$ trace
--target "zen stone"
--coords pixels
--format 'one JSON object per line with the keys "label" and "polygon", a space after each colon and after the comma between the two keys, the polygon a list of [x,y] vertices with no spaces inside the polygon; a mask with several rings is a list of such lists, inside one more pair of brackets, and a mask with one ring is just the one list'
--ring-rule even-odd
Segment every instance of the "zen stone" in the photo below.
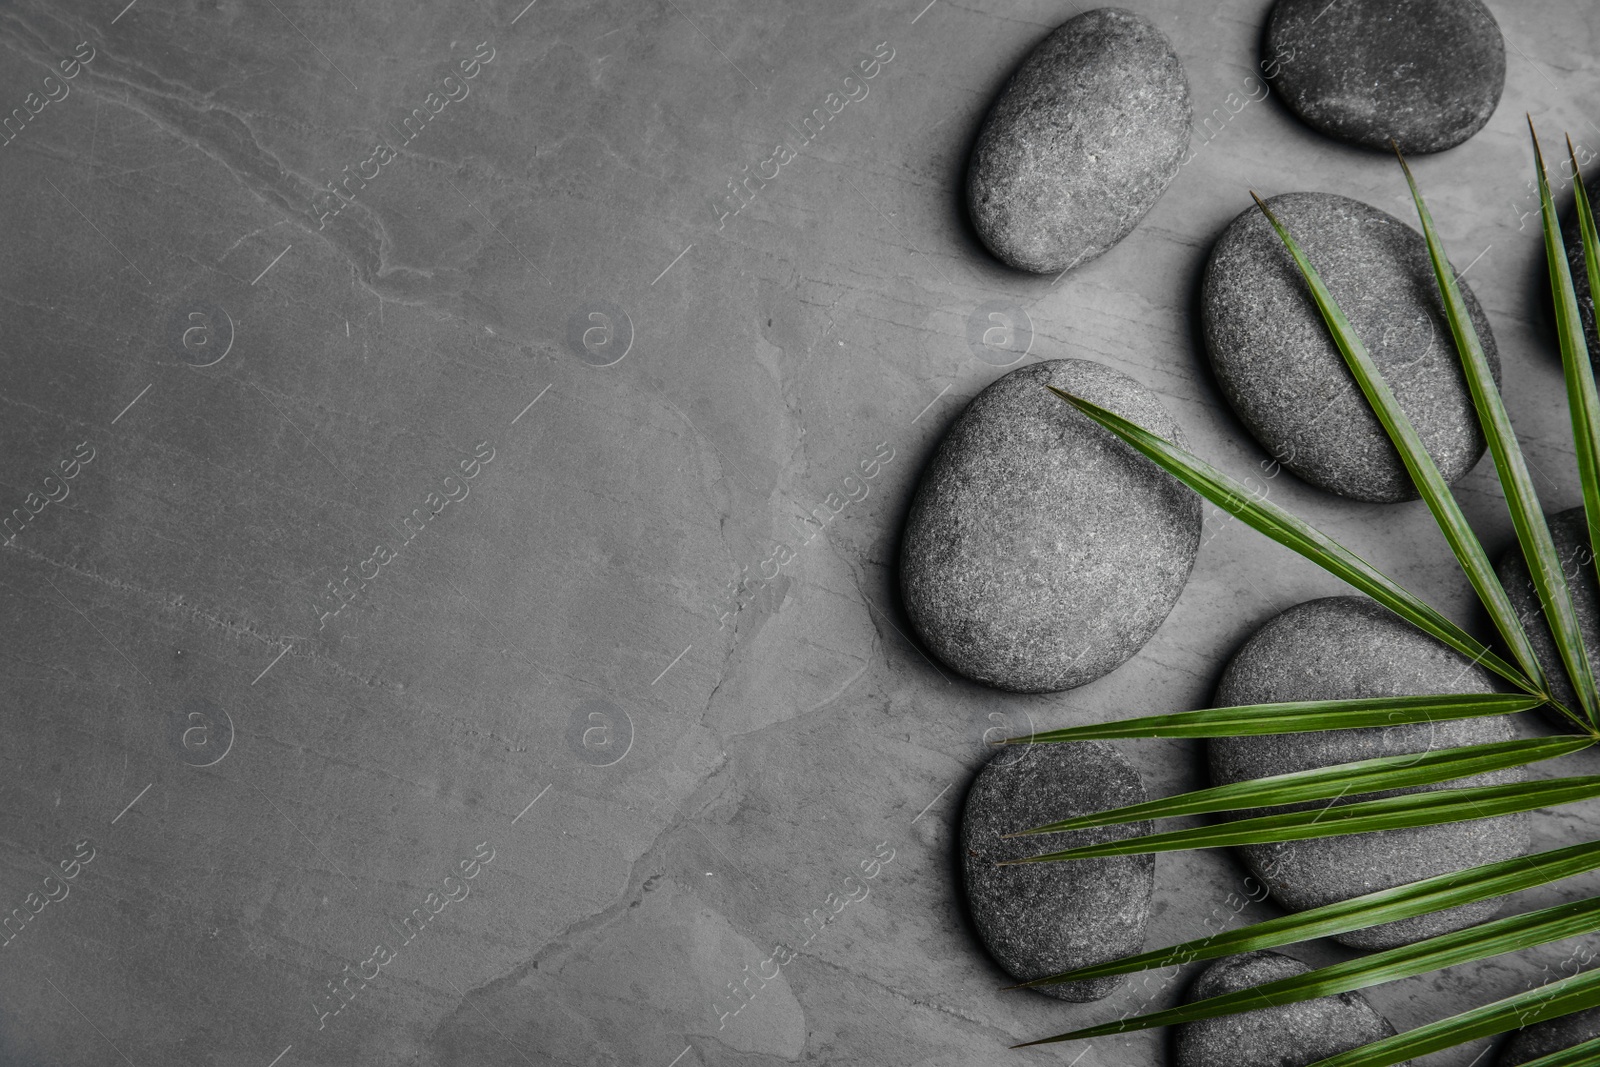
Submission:
{"label": "zen stone", "polygon": [[1514,1067],[1571,1047],[1600,1036],[1600,1008],[1592,1008],[1533,1024],[1513,1033],[1502,1049],[1497,1064],[1501,1067]]}
{"label": "zen stone", "polygon": [[[1367,598],[1344,596],[1303,602],[1270,620],[1245,643],[1226,668],[1216,696],[1217,707],[1275,702],[1495,691],[1488,675],[1456,653]],[[1244,862],[1287,910],[1300,911],[1424,878],[1523,855],[1530,839],[1526,814],[1445,824],[1240,848]],[[1372,758],[1510,740],[1513,732],[1503,716],[1455,721],[1213,740],[1208,749],[1213,782],[1221,784]],[[1339,935],[1340,942],[1361,949],[1392,947],[1485,921],[1499,909],[1500,901],[1491,900]],[[1399,792],[1519,783],[1526,779],[1520,767]],[[1341,798],[1341,804],[1399,794],[1389,792]]]}
{"label": "zen stone", "polygon": [[[1561,570],[1573,599],[1584,644],[1588,649],[1600,649],[1600,587],[1597,583],[1593,551],[1583,505],[1547,517]],[[1517,614],[1522,619],[1530,641],[1550,683],[1552,696],[1581,716],[1581,707],[1564,669],[1540,601],[1519,546],[1513,543],[1498,561],[1496,569]],[[1558,722],[1570,726],[1567,720],[1552,712]]]}
{"label": "zen stone", "polygon": [[1120,9],[1104,8],[1082,13],[1059,26],[1023,61],[992,106],[979,132],[969,165],[967,194],[970,216],[983,243],[1004,263],[1027,272],[1057,273],[1097,257],[1128,234],[1161,195],[1176,174],[1188,144],[1191,119],[1189,91],[1181,64],[1164,33],[1140,16]]}
{"label": "zen stone", "polygon": [[[1395,1034],[1395,1028],[1357,991],[1183,1024],[1174,1029],[1175,1067],[1301,1067]],[[1297,960],[1275,952],[1259,951],[1221,960],[1206,968],[1191,988],[1186,999],[1192,1002],[1307,973],[1311,969]]]}
{"label": "zen stone", "polygon": [[[1600,331],[1597,327],[1594,297],[1590,288],[1575,206],[1563,218],[1563,235],[1581,318],[1584,326],[1591,363],[1600,368]],[[1600,175],[1593,175],[1583,182],[1592,209],[1600,214]],[[1531,227],[1535,234],[1542,232],[1540,221],[1541,217],[1536,199],[1523,217],[1522,225]],[[1555,174],[1560,164],[1550,161],[1550,170]]]}
{"label": "zen stone", "polygon": [[1039,362],[1012,371],[986,387],[957,419],[922,475],[909,512],[901,550],[901,590],[909,619],[929,649],[957,671],[977,681],[1016,692],[1055,692],[1095,680],[1125,662],[1148,640],[1171,610],[1193,566],[1202,525],[1199,497],[1045,388],[1047,382],[1113,411],[1168,439],[1183,440],[1177,424],[1147,389],[1125,375],[1096,363],[1076,359]]}
{"label": "zen stone", "polygon": [[[1154,884],[1154,855],[1115,857],[1001,867],[996,863],[1150,832],[1149,822],[1071,832],[1006,839],[1003,835],[1077,815],[1144,802],[1148,798],[1137,772],[1119,751],[1102,742],[1042,743],[1017,751],[1005,749],[979,772],[966,798],[960,837],[966,896],[980,939],[1001,968],[1020,982],[1140,952]],[[1039,991],[1059,999],[1082,1002],[1104,998],[1122,983],[1120,976],[1040,987]]]}
{"label": "zen stone", "polygon": [[1504,86],[1506,63],[1503,39],[1493,15],[1479,0],[1338,0],[1281,0],[1272,8],[1263,42],[1263,66],[1289,108],[1315,130],[1352,144],[1387,151],[1392,137],[1406,153],[1438,152],[1464,142],[1485,125],[1498,104]]}
{"label": "zen stone", "polygon": [[[1233,220],[1214,245],[1202,282],[1202,323],[1208,354],[1223,393],[1252,434],[1280,463],[1308,482],[1334,493],[1364,501],[1393,502],[1418,496],[1398,455],[1349,370],[1288,251],[1259,208],[1252,206]],[[1266,203],[1300,245],[1356,331],[1447,480],[1459,479],[1477,463],[1485,447],[1421,234],[1399,220],[1364,203],[1328,193],[1290,193],[1273,197]],[[1498,383],[1499,362],[1490,326],[1470,288],[1461,282],[1463,298]]]}

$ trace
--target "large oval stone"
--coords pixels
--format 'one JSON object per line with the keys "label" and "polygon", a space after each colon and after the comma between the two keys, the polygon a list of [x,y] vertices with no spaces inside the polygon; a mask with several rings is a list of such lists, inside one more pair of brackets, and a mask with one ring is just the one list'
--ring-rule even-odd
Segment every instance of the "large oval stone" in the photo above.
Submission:
{"label": "large oval stone", "polygon": [[968,166],[967,193],[970,215],[980,237],[993,254],[1013,268],[1053,274],[1095,258],[1127,235],[1172,181],[1189,141],[1191,106],[1184,71],[1167,38],[1152,23],[1128,11],[1105,7],[1080,14],[1055,29],[1021,64],[991,108],[981,128]]}
{"label": "large oval stone", "polygon": [[[1344,596],[1303,602],[1273,618],[1245,643],[1226,668],[1216,696],[1216,707],[1276,702],[1495,691],[1488,676],[1463,657],[1367,598]],[[1240,848],[1245,863],[1287,910],[1299,911],[1475,865],[1508,859],[1525,853],[1529,836],[1526,814],[1447,824]],[[1222,784],[1372,758],[1511,740],[1510,725],[1501,717],[1372,728],[1212,740],[1208,749],[1213,782]],[[1339,935],[1338,941],[1355,948],[1392,947],[1484,921],[1499,909],[1500,901],[1491,900]],[[1527,778],[1520,767],[1399,792],[1518,783]],[[1343,798],[1338,804],[1399,794],[1391,792]]]}
{"label": "large oval stone", "polygon": [[1407,153],[1438,152],[1464,142],[1486,124],[1500,100],[1507,69],[1503,39],[1492,13],[1478,0],[1336,0],[1278,0],[1271,12],[1263,39],[1263,68],[1289,108],[1315,130],[1350,143],[1387,152],[1391,138]]}
{"label": "large oval stone", "polygon": [[[1175,1067],[1301,1067],[1395,1034],[1395,1029],[1358,991],[1183,1024],[1174,1029]],[[1306,973],[1311,969],[1296,959],[1275,952],[1259,951],[1221,960],[1207,967],[1193,984],[1186,998],[1189,1003]]]}
{"label": "large oval stone", "polygon": [[[979,936],[1000,967],[1019,982],[1125,956],[1141,950],[1154,884],[1154,856],[1146,855],[1000,867],[996,863],[1150,832],[1149,822],[1011,839],[1002,836],[1077,815],[1144,802],[1147,796],[1137,772],[1119,751],[1099,741],[1033,745],[1019,751],[1003,750],[980,771],[966,797],[961,832],[961,855],[968,906]],[[1120,976],[1039,987],[1039,991],[1063,1000],[1086,1001],[1104,998],[1122,983]]]}
{"label": "large oval stone", "polygon": [[1533,1024],[1513,1033],[1504,1046],[1497,1061],[1498,1067],[1514,1067],[1571,1047],[1600,1036],[1600,1008],[1593,1008]]}
{"label": "large oval stone", "polygon": [[[1209,357],[1224,395],[1252,434],[1280,463],[1315,486],[1362,501],[1395,502],[1418,497],[1401,460],[1353,378],[1286,247],[1259,208],[1250,207],[1233,220],[1214,245],[1202,282],[1202,323]],[[1457,480],[1475,465],[1485,448],[1421,234],[1385,212],[1349,198],[1325,193],[1289,193],[1270,198],[1268,205],[1302,248],[1360,337],[1447,480]],[[1498,383],[1499,362],[1490,326],[1468,285],[1461,283],[1462,295]]]}
{"label": "large oval stone", "polygon": [[1089,400],[1170,439],[1182,440],[1177,424],[1151,393],[1133,379],[1097,363],[1075,359],[1040,362],[1014,370],[986,387],[957,419],[922,475],[909,512],[901,550],[901,590],[909,619],[929,649],[950,666],[973,680],[1016,692],[1051,692],[1084,684],[1120,666],[1149,639],[1171,609],[1190,573],[1199,543],[1201,512],[1198,496],[1046,389],[1047,382]]}
{"label": "large oval stone", "polygon": [[[1600,651],[1600,587],[1597,583],[1593,549],[1583,505],[1547,516],[1553,543],[1578,617],[1580,633],[1586,648]],[[1496,570],[1525,630],[1550,683],[1552,695],[1570,709],[1581,714],[1581,706],[1564,668],[1527,565],[1517,544],[1513,543],[1496,563]],[[1570,722],[1551,710],[1552,720],[1570,729]]]}

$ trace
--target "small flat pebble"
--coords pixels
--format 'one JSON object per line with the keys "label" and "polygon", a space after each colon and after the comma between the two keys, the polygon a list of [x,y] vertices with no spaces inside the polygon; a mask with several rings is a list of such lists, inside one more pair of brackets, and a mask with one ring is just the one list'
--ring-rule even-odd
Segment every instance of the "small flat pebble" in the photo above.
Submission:
{"label": "small flat pebble", "polygon": [[1161,195],[1176,174],[1189,141],[1191,118],[1189,91],[1182,67],[1166,35],[1143,17],[1119,8],[1100,8],[1073,17],[1047,36],[1019,66],[985,117],[970,160],[967,181],[968,212],[981,239],[997,258],[1016,269],[1053,274],[1094,259],[1127,235]]}
{"label": "small flat pebble", "polygon": [[1055,360],[1026,365],[996,380],[974,398],[943,440],[924,472],[909,512],[902,543],[900,577],[903,601],[914,629],[934,655],[970,679],[1015,692],[1046,692],[1072,688],[1100,677],[1126,661],[1154,634],[1183,589],[1198,549],[1202,513],[1198,496],[1045,388],[1047,382],[1109,409],[1165,437],[1183,439],[1175,422],[1148,389],[1116,370],[1085,360]]}
{"label": "small flat pebble", "polygon": [[1506,74],[1505,44],[1492,13],[1478,0],[1341,0],[1278,0],[1271,12],[1263,42],[1263,66],[1287,106],[1312,128],[1342,141],[1387,152],[1392,137],[1406,153],[1438,152],[1464,142],[1486,124],[1500,101]]}
{"label": "small flat pebble", "polygon": [[[1069,817],[1146,801],[1147,796],[1137,772],[1117,749],[1098,741],[1036,745],[1020,752],[1004,749],[977,776],[965,801],[960,843],[967,901],[981,940],[1001,968],[1019,982],[1140,952],[1154,886],[1154,855],[1117,857],[1001,867],[996,863],[1149,832],[1149,823],[1007,839],[1003,835]],[[1039,991],[1062,1000],[1089,1001],[1105,997],[1124,982],[1120,976],[1041,987]]]}
{"label": "small flat pebble", "polygon": [[[1202,325],[1209,358],[1223,393],[1248,429],[1271,455],[1301,478],[1331,492],[1362,501],[1395,502],[1418,496],[1398,455],[1349,370],[1286,247],[1257,206],[1237,216],[1215,243],[1202,282]],[[1457,480],[1477,463],[1485,447],[1421,234],[1378,208],[1334,194],[1304,192],[1276,195],[1266,202],[1302,248],[1360,337],[1447,480]],[[1463,298],[1498,382],[1499,362],[1491,329],[1469,286],[1461,282]]]}

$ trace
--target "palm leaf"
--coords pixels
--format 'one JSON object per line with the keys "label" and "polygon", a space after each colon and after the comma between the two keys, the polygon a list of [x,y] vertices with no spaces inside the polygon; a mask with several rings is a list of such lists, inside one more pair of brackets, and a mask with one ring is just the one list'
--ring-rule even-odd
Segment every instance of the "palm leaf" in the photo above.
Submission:
{"label": "palm leaf", "polygon": [[1414,485],[1427,505],[1458,562],[1535,691],[1548,694],[1548,686],[1532,644],[1485,551],[1469,525],[1441,472],[1358,335],[1291,234],[1259,196],[1251,194],[1294,259],[1330,332],[1349,369],[1397,451]]}
{"label": "palm leaf", "polygon": [[1600,1061],[1600,1038],[1594,1038],[1576,1045],[1522,1063],[1520,1067],[1590,1067]]}
{"label": "palm leaf", "polygon": [[1052,833],[1140,821],[1291,804],[1438,783],[1568,755],[1594,745],[1598,738],[1567,736],[1462,746],[1363,760],[1228,784],[1134,805],[1056,821],[1005,836],[1016,837]]}
{"label": "palm leaf", "polygon": [[[1539,498],[1506,409],[1460,291],[1454,270],[1449,264],[1427,208],[1408,165],[1397,149],[1396,153],[1414,199],[1446,314],[1478,417],[1496,468],[1523,556],[1527,560],[1540,601],[1556,609],[1548,612],[1563,660],[1570,674],[1574,658],[1583,656],[1575,610]],[[1569,709],[1552,700],[1552,705],[1582,728],[1586,725]]]}
{"label": "palm leaf", "polygon": [[1100,406],[1050,385],[1052,391],[1200,494],[1254,528],[1323,567],[1417,627],[1489,669],[1526,692],[1544,694],[1517,669],[1424,602],[1392,581],[1363,559],[1277,505],[1263,499],[1250,499],[1247,490],[1238,482],[1179,447]]}
{"label": "palm leaf", "polygon": [[1273,1007],[1336,995],[1593,932],[1600,928],[1600,896],[1495,920],[1300,974],[1172,1008],[1077,1030],[1027,1043],[1031,1045],[1095,1038],[1166,1025],[1175,1025],[1267,1007]]}
{"label": "palm leaf", "polygon": [[999,862],[1001,866],[1031,863],[1293,841],[1476,820],[1600,797],[1600,774],[1489,786],[1438,790],[1257,817],[1230,822],[1082,846],[1036,856]]}
{"label": "palm leaf", "polygon": [[1533,989],[1316,1062],[1310,1067],[1386,1067],[1470,1041],[1495,1035],[1600,1005],[1600,969],[1587,972]]}
{"label": "palm leaf", "polygon": [[[1600,239],[1597,235],[1592,209],[1569,136],[1568,145],[1574,175],[1575,199],[1591,299],[1600,299]],[[1587,470],[1588,475],[1582,477],[1586,518],[1590,533],[1591,550],[1596,560],[1600,561],[1600,494],[1600,480],[1593,477],[1600,464],[1600,450],[1592,434],[1597,420],[1592,416],[1595,406],[1586,399],[1584,408],[1591,414],[1587,420],[1591,432],[1587,440],[1579,441],[1579,452],[1586,452],[1586,459],[1580,459],[1580,476]],[[1579,361],[1581,365],[1577,372],[1581,387],[1586,387],[1591,398],[1594,391],[1592,367],[1587,361]]]}
{"label": "palm leaf", "polygon": [[1322,937],[1328,937],[1458,907],[1556,882],[1600,868],[1600,840],[1561,848],[1530,856],[1520,856],[1439,875],[1260,922],[1236,930],[1221,932],[1173,946],[1035,979],[1012,988],[1058,984],[1149,970],[1287,945]]}
{"label": "palm leaf", "polygon": [[1092,739],[1139,738],[1202,738],[1269,735],[1365,727],[1384,727],[1421,722],[1440,722],[1522,712],[1541,705],[1542,698],[1517,694],[1449,694],[1275,703],[1205,709],[1076,726],[1005,739],[1004,744],[1058,743]]}

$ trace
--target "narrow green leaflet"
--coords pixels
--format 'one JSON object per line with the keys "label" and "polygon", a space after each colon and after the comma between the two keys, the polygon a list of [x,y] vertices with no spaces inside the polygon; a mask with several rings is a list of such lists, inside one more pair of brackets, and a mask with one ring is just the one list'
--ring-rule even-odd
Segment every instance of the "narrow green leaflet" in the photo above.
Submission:
{"label": "narrow green leaflet", "polygon": [[1600,1061],[1600,1038],[1594,1038],[1577,1045],[1522,1063],[1521,1067],[1590,1067]]}
{"label": "narrow green leaflet", "polygon": [[1431,750],[1419,753],[1374,758],[1219,786],[1139,804],[1061,820],[1005,836],[1014,837],[1052,833],[1131,822],[1305,802],[1432,784],[1564,756],[1594,745],[1599,738],[1586,736],[1525,739]]}
{"label": "narrow green leaflet", "polygon": [[1427,505],[1461,567],[1520,666],[1538,692],[1549,694],[1540,663],[1519,617],[1482,546],[1467,521],[1444,478],[1361,339],[1296,241],[1258,195],[1251,194],[1292,256],[1349,369],[1397,451],[1414,485]]}
{"label": "narrow green leaflet", "polygon": [[[1600,560],[1600,481],[1592,476],[1600,465],[1600,448],[1593,435],[1596,423],[1593,404],[1586,399],[1584,407],[1590,414],[1587,421],[1591,436],[1577,444],[1580,455],[1580,475],[1587,469],[1589,476],[1582,478],[1586,516],[1590,533],[1591,548],[1596,560]],[[1591,297],[1600,296],[1600,239],[1597,235],[1592,209],[1569,137],[1568,146],[1574,174],[1575,199]],[[1584,359],[1577,370],[1581,385],[1586,385],[1591,399],[1594,391],[1592,365]]]}
{"label": "narrow green leaflet", "polygon": [[1600,868],[1600,840],[1556,849],[1531,856],[1519,856],[1396,886],[1172,946],[1039,978],[1012,988],[1058,984],[1174,966],[1327,937],[1507,895],[1570,878]]}
{"label": "narrow green leaflet", "polygon": [[1184,450],[1112,412],[1052,385],[1053,392],[1199,493],[1259,531],[1311,560],[1426,632],[1529,693],[1541,691],[1518,670],[1424,602],[1392,581],[1363,559],[1277,505],[1263,499],[1253,499],[1241,484]]}
{"label": "narrow green leaflet", "polygon": [[1480,819],[1584,800],[1600,795],[1600,774],[1501,785],[1439,790],[1276,814],[1084,846],[1011,861],[1002,861],[1000,865],[1047,862],[1311,839]]}
{"label": "narrow green leaflet", "polygon": [[[1571,673],[1573,660],[1582,655],[1580,631],[1566,579],[1533,482],[1509,416],[1460,291],[1459,285],[1410,169],[1397,149],[1397,154],[1413,197],[1444,306],[1478,418],[1489,446],[1524,559],[1528,561],[1540,602],[1555,608],[1545,612],[1552,622],[1563,663]],[[1589,727],[1570,710],[1552,700],[1553,705],[1584,729]]]}
{"label": "narrow green leaflet", "polygon": [[1595,969],[1515,995],[1316,1062],[1310,1067],[1386,1067],[1483,1037],[1491,1036],[1600,1005],[1600,969]]}
{"label": "narrow green leaflet", "polygon": [[1139,738],[1200,738],[1267,735],[1365,727],[1382,727],[1421,722],[1438,722],[1522,712],[1542,705],[1542,698],[1517,694],[1449,694],[1435,695],[1294,702],[1216,708],[1126,719],[1046,731],[1006,739],[1003,744],[1055,743],[1092,739]]}
{"label": "narrow green leaflet", "polygon": [[1590,933],[1600,928],[1600,896],[1488,922],[1275,981],[1163,1010],[1082,1029],[1027,1043],[1038,1044],[1090,1039],[1160,1026],[1180,1024],[1335,995]]}

